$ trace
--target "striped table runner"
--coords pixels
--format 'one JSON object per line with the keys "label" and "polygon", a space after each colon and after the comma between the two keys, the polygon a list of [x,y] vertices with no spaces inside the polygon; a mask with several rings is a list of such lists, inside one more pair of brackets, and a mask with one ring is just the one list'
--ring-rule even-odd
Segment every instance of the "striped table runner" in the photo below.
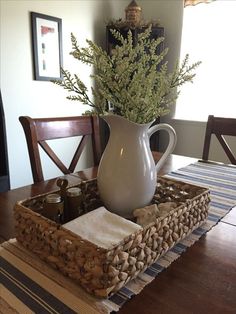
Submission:
{"label": "striped table runner", "polygon": [[212,228],[232,207],[236,205],[236,167],[232,166],[198,162],[182,168],[167,175],[166,177],[210,188],[211,194],[211,199],[209,215],[207,221],[187,237],[176,245],[161,258],[135,279],[130,282],[117,293],[112,296],[108,299],[98,299],[92,296],[88,295],[85,291],[72,281],[48,266],[34,255],[27,251],[14,240],[9,241],[4,243],[0,249],[0,280],[1,284],[0,305],[0,313],[20,313],[24,314],[31,313],[63,313],[61,314],[78,313],[85,314],[108,313],[119,310],[122,305],[133,296],[137,294],[159,274],[162,270],[166,268],[175,260],[190,246],[194,243],[204,234]]}

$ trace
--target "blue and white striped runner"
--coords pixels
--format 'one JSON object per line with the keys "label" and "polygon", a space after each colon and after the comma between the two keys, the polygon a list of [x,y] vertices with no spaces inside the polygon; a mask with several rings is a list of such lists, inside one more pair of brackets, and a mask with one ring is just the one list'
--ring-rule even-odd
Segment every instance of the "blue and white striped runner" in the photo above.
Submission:
{"label": "blue and white striped runner", "polygon": [[129,283],[117,293],[109,298],[109,300],[120,307],[129,299],[140,292],[144,286],[151,282],[162,270],[166,268],[184,252],[189,247],[195,243],[198,239],[215,225],[229,212],[232,207],[236,205],[236,167],[228,165],[209,163],[197,162],[173,172],[165,176],[165,177],[205,187],[210,189],[211,199],[208,218],[205,223],[195,230],[187,237],[181,241],[162,257],[147,269],[144,273],[139,275],[138,278]]}

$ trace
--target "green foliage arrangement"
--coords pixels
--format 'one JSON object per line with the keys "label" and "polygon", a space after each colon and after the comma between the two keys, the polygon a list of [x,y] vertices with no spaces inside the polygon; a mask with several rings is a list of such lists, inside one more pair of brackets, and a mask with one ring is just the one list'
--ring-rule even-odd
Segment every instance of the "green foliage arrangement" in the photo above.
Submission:
{"label": "green foliage arrangement", "polygon": [[69,71],[62,69],[63,76],[63,80],[52,81],[72,93],[66,98],[78,101],[91,107],[90,113],[102,115],[110,113],[116,114],[124,117],[131,121],[138,123],[147,123],[153,121],[158,117],[168,113],[170,105],[174,104],[179,94],[176,88],[181,86],[186,82],[192,82],[195,75],[194,71],[200,63],[199,61],[188,66],[189,58],[187,54],[181,64],[176,63],[174,69],[170,74],[168,71],[167,63],[164,59],[168,51],[167,47],[159,54],[156,53],[158,46],[163,42],[164,38],[150,39],[151,26],[142,33],[138,35],[137,45],[133,45],[132,35],[129,30],[127,38],[123,37],[117,29],[110,30],[114,37],[121,43],[113,49],[111,56],[94,42],[87,40],[88,47],[84,48],[80,48],[74,35],[71,33],[72,49],[71,55],[81,62],[93,67],[93,71],[91,75],[95,82],[94,87],[91,87],[93,99],[88,96],[88,89],[77,74],[72,75]]}

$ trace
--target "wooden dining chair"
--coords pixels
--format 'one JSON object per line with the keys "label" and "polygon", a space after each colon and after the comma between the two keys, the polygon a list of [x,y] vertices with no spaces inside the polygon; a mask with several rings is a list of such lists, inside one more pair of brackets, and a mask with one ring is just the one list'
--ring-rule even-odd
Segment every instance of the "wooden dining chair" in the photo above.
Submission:
{"label": "wooden dining chair", "polygon": [[218,140],[226,154],[232,164],[236,164],[236,157],[226,140],[224,136],[236,136],[236,119],[232,118],[230,118],[214,117],[213,115],[209,115],[207,124],[206,128],[204,144],[202,158],[204,160],[208,160],[211,140],[212,134],[214,134]]}
{"label": "wooden dining chair", "polygon": [[[97,116],[79,116],[69,117],[47,118],[33,118],[26,116],[20,116],[19,120],[23,127],[27,143],[28,151],[30,159],[31,167],[34,183],[45,180],[44,179],[39,149],[40,146],[60,170],[65,174],[73,173],[86,144],[91,136],[93,152],[94,165],[98,165],[101,155],[101,153],[99,119]],[[61,160],[48,144],[47,141],[57,139],[72,137],[79,136],[81,137],[76,150],[68,168]]]}

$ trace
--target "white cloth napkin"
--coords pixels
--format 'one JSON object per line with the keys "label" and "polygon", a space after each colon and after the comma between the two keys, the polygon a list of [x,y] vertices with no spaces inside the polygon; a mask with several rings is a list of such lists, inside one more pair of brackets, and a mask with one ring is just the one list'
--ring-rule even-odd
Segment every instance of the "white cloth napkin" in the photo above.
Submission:
{"label": "white cloth napkin", "polygon": [[93,243],[98,246],[106,249],[110,249],[122,241],[126,237],[142,228],[141,226],[134,223],[124,218],[110,212],[104,207],[100,207],[63,225],[63,227],[69,230],[83,238]]}

